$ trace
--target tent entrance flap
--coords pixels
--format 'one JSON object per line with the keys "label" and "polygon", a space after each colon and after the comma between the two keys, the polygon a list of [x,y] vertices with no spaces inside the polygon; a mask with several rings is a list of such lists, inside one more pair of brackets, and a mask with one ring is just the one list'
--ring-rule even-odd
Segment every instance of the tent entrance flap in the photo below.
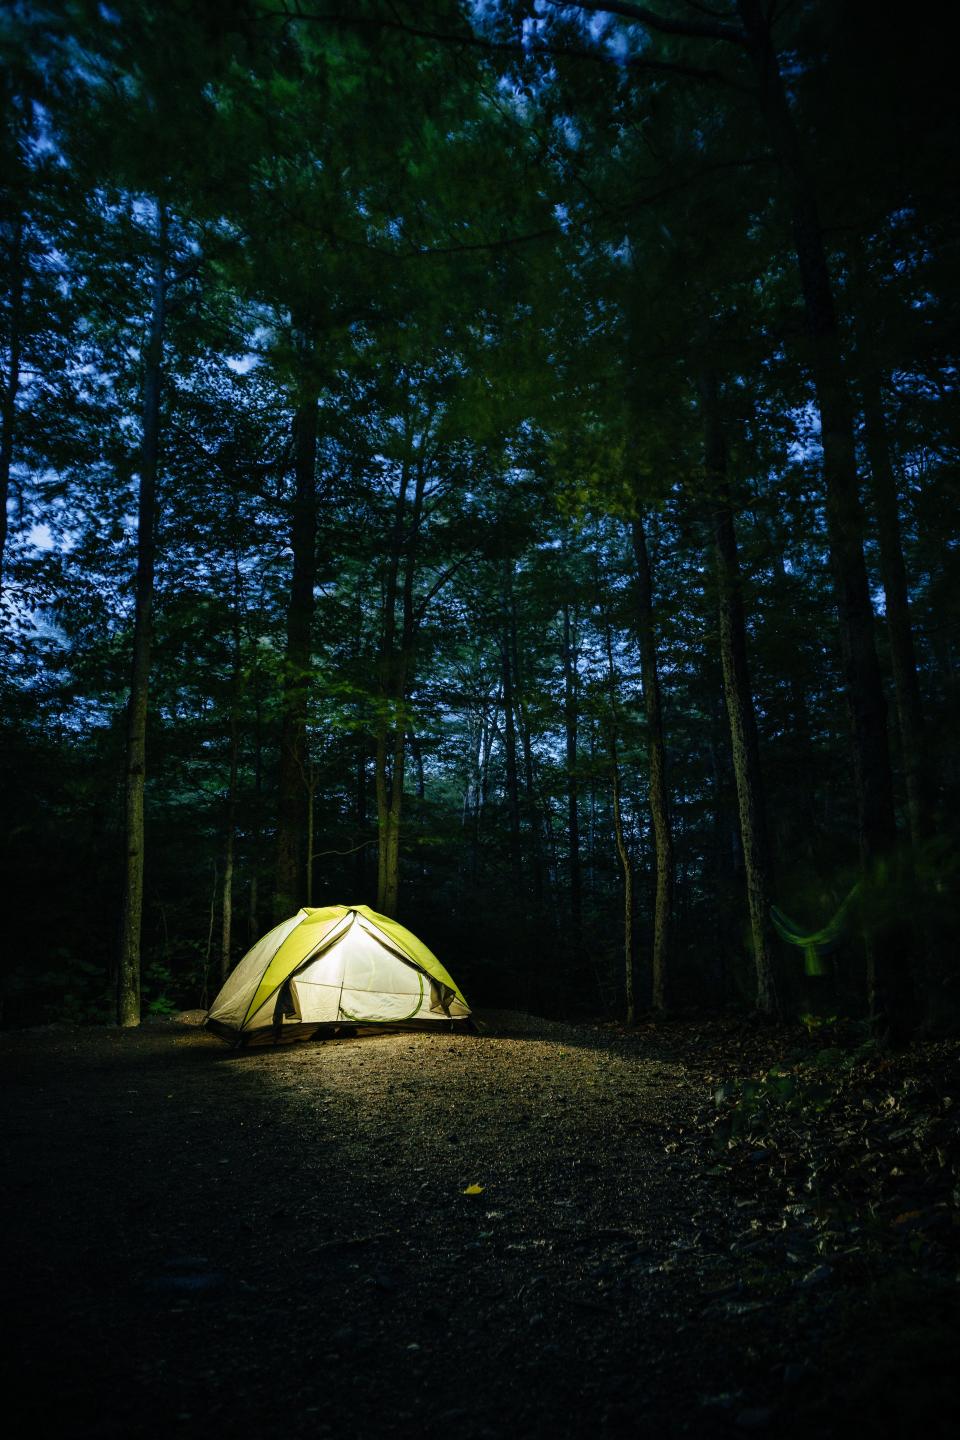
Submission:
{"label": "tent entrance flap", "polygon": [[353,913],[349,911],[344,914],[322,922],[319,930],[309,922],[305,912],[300,913],[306,917],[287,937],[274,956],[263,975],[251,999],[241,1028],[251,1025],[262,1008],[283,982],[287,979],[307,960],[335,943],[341,933],[350,927],[353,921]]}

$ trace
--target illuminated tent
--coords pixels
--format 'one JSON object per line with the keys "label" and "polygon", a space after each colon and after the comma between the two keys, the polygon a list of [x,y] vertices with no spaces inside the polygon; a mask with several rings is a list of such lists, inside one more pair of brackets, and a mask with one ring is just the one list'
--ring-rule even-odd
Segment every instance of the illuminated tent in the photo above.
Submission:
{"label": "illuminated tent", "polygon": [[429,949],[401,924],[364,906],[335,906],[301,910],[259,940],[229,976],[206,1016],[207,1027],[238,1044],[267,1043],[334,1033],[346,1027],[397,1027],[425,1029],[471,1028],[469,1006],[453,979]]}

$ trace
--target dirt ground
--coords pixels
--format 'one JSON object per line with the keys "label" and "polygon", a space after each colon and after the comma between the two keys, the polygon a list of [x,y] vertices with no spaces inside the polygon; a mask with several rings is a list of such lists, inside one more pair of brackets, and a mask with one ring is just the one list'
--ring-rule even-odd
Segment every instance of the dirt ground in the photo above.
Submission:
{"label": "dirt ground", "polygon": [[742,1297],[729,1268],[743,1220],[738,1201],[672,1142],[703,1090],[682,1060],[611,1031],[498,1014],[480,1036],[391,1034],[236,1053],[194,1026],[164,1022],[131,1031],[55,1028],[3,1036],[6,1310],[9,1319],[5,1415],[21,1413],[17,1434],[108,1440],[161,1436],[447,1436],[483,1440],[517,1436],[784,1434],[805,1368],[783,1364],[787,1312]]}

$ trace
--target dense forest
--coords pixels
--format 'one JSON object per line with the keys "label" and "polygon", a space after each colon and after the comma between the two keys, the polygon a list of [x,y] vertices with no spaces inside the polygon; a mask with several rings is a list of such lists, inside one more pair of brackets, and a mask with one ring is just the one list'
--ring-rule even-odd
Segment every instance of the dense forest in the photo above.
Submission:
{"label": "dense forest", "polygon": [[957,399],[958,137],[953,55],[929,8],[892,25],[856,0],[488,0],[234,0],[18,0],[2,14],[0,365],[3,623],[0,714],[4,807],[4,1023],[140,1018],[208,1004],[250,943],[298,906],[361,901],[408,924],[451,964],[470,998],[555,1015],[635,1016],[699,1006],[865,1017],[892,1039],[956,1024],[960,569]]}

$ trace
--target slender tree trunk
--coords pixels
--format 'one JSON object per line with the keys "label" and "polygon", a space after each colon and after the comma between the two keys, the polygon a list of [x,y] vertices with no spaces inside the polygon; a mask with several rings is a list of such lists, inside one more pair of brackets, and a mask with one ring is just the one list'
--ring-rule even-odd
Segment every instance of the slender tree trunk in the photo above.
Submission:
{"label": "slender tree trunk", "polygon": [[545,872],[544,840],[534,774],[534,764],[531,731],[523,687],[524,683],[520,666],[515,601],[511,585],[510,596],[510,642],[513,674],[515,678],[516,711],[524,773],[524,807],[533,855],[533,901],[538,912],[542,910],[546,885]]}
{"label": "slender tree trunk", "polygon": [[23,216],[18,214],[14,222],[11,261],[9,309],[9,348],[8,367],[0,399],[0,420],[2,427],[0,434],[0,582],[2,579],[8,521],[7,516],[16,420],[16,405],[20,382],[22,339],[21,333],[25,282],[25,269],[23,251]]}
{"label": "slender tree trunk", "polygon": [[[378,826],[376,910],[380,913],[385,913],[388,865],[390,818],[390,807],[388,777],[388,732],[385,717],[379,717],[375,744],[374,767],[375,793]],[[381,699],[382,706],[386,700]]]}
{"label": "slender tree trunk", "polygon": [[208,931],[202,965],[200,1000],[202,1008],[207,1009],[210,1003],[209,984],[216,912],[216,904],[218,881],[218,876],[216,859],[212,863],[212,877],[208,924]]}
{"label": "slender tree trunk", "polygon": [[307,759],[306,788],[306,863],[305,904],[309,907],[313,907],[314,869],[314,857],[315,845],[314,836],[315,814],[315,797],[317,777],[313,762]]}
{"label": "slender tree trunk", "polygon": [[242,579],[238,551],[234,553],[233,638],[233,658],[231,690],[229,769],[222,904],[221,947],[221,980],[226,980],[231,968],[232,923],[233,917],[233,886],[240,737],[239,720],[239,707],[242,682],[241,663],[241,625]]}
{"label": "slender tree trunk", "polygon": [[476,724],[471,718],[471,750],[469,766],[465,781],[461,825],[465,834],[468,830],[470,835],[468,856],[465,870],[471,879],[475,878],[477,865],[477,829],[475,818],[479,811],[479,798],[481,759],[485,728],[483,714],[477,717]]}
{"label": "slender tree trunk", "polygon": [[578,744],[578,706],[577,663],[569,603],[565,602],[563,608],[563,646],[565,761],[567,788],[568,844],[569,856],[569,892],[571,927],[575,953],[581,951],[583,934],[582,911],[582,881],[577,760]]}
{"label": "slender tree trunk", "polygon": [[[473,819],[471,850],[471,879],[476,884],[479,878],[480,868],[480,845],[484,814],[488,803],[490,779],[490,767],[496,730],[495,724],[490,721],[485,703],[481,718],[481,731],[479,749],[479,762]],[[500,706],[502,696],[499,690],[493,701],[494,717]]]}
{"label": "slender tree trunk", "polygon": [[596,838],[597,830],[597,790],[595,777],[597,761],[597,724],[591,724],[589,729],[590,741],[590,774],[588,797],[587,887],[588,893],[592,899],[596,892],[596,865],[595,861],[597,844]]}
{"label": "slender tree trunk", "polygon": [[[811,856],[817,852],[820,829],[816,803],[816,787],[811,769],[811,783],[803,787],[796,803],[795,812],[785,813],[780,827],[775,833],[782,835],[786,846],[799,844]],[[813,748],[808,700],[802,675],[797,667],[791,665],[786,680],[789,703],[791,741],[800,764],[808,764],[812,759]],[[774,605],[788,613],[794,605],[783,557],[783,536],[775,530],[769,534],[772,561]]]}
{"label": "slender tree trunk", "polygon": [[314,604],[317,510],[316,485],[316,454],[318,430],[317,392],[309,388],[300,398],[294,418],[294,492],[291,521],[293,565],[287,616],[287,632],[283,684],[278,787],[279,795],[274,896],[274,917],[278,921],[295,912],[301,903],[304,868],[306,732],[310,681],[311,636]]}
{"label": "slender tree trunk", "polygon": [[263,732],[259,666],[254,658],[253,676],[254,708],[254,778],[253,801],[253,830],[248,899],[247,938],[248,947],[253,945],[260,935],[259,898],[259,873],[261,861],[261,832],[263,765]]}
{"label": "slender tree trunk", "polygon": [[248,941],[248,946],[252,946],[259,937],[260,932],[259,923],[259,883],[257,871],[253,868],[250,878],[248,894],[248,917],[247,921]]}
{"label": "slender tree trunk", "polygon": [[388,736],[378,737],[376,784],[378,815],[378,868],[377,911],[388,916],[395,916],[398,904],[399,876],[400,834],[406,753],[405,730],[402,718],[398,715],[392,735],[392,747],[388,747]]}
{"label": "slender tree trunk", "polygon": [[[404,525],[410,474],[411,453],[408,445],[402,468],[393,524],[390,551],[384,591],[383,614],[378,671],[378,707],[375,742],[375,790],[378,830],[377,863],[377,911],[390,915],[389,901],[396,896],[397,876],[393,866],[393,824],[396,777],[389,773],[392,739],[403,723],[399,713],[396,646],[397,605],[400,570],[404,545]],[[401,744],[401,785],[404,748]]]}
{"label": "slender tree trunk", "polygon": [[502,583],[504,619],[500,637],[504,724],[503,733],[506,790],[509,831],[509,851],[512,882],[515,899],[519,904],[522,894],[521,816],[516,725],[516,676],[513,665],[513,653],[511,641],[512,581],[512,561],[506,561],[503,566]]}
{"label": "slender tree trunk", "polygon": [[233,914],[233,886],[236,832],[236,816],[239,738],[239,728],[234,714],[231,727],[230,754],[230,772],[226,834],[224,850],[224,868],[222,902],[221,952],[221,979],[225,980],[231,971],[232,926]]}
{"label": "slender tree trunk", "polygon": [[[737,0],[758,82],[760,100],[772,144],[781,167],[792,211],[794,242],[811,343],[812,368],[820,418],[827,522],[852,744],[862,866],[868,879],[896,847],[896,831],[885,700],[875,642],[874,620],[863,548],[863,515],[858,489],[853,412],[843,370],[842,347],[817,198],[790,109],[763,0]],[[892,928],[873,934],[868,944],[868,1000],[875,1030],[900,1037],[910,1029],[912,978],[904,952],[904,937]]]}
{"label": "slender tree trunk", "polygon": [[505,774],[509,831],[509,853],[513,889],[516,902],[520,902],[522,891],[522,870],[519,791],[518,776],[514,689],[508,627],[501,634],[501,653],[503,686]]}
{"label": "slender tree trunk", "polygon": [[416,776],[416,791],[417,799],[422,802],[425,800],[425,773],[422,748],[419,737],[412,731],[408,736],[408,740],[410,751],[414,764]]}
{"label": "slender tree trunk", "polygon": [[225,980],[230,972],[231,966],[234,855],[235,849],[235,825],[228,821],[228,827],[224,849],[224,867],[222,903],[221,954],[221,979]]}
{"label": "slender tree trunk", "polygon": [[666,757],[653,604],[652,580],[643,519],[639,514],[632,522],[631,533],[636,566],[637,623],[648,747],[649,795],[656,870],[652,967],[652,1001],[654,1010],[661,1011],[666,1008],[672,919],[674,874],[673,842],[666,772]]}
{"label": "slender tree trunk", "polygon": [[[357,747],[355,797],[355,821],[358,834],[362,836],[367,824],[367,776],[368,744],[366,732],[358,731],[356,738]],[[354,882],[357,896],[366,904],[367,868],[367,847],[364,843],[358,848],[354,860]]]}
{"label": "slender tree trunk", "polygon": [[402,802],[405,774],[406,747],[404,730],[401,723],[396,730],[391,773],[391,793],[389,806],[383,894],[377,908],[384,914],[395,917],[398,908],[400,841]]}
{"label": "slender tree trunk", "polygon": [[874,507],[877,518],[881,575],[885,598],[886,620],[895,691],[897,718],[901,744],[911,840],[915,849],[929,835],[931,828],[925,726],[911,622],[908,585],[903,553],[897,489],[885,420],[880,377],[868,360],[866,345],[862,343],[860,375],[863,410],[865,448],[870,469]]}
{"label": "slender tree trunk", "polygon": [[611,771],[612,812],[615,844],[624,879],[624,965],[626,1022],[629,1027],[636,1023],[635,975],[633,936],[633,869],[625,839],[622,818],[618,747],[618,708],[616,696],[616,679],[610,625],[605,623],[605,636],[608,666],[608,675],[610,714],[608,734],[608,747]]}
{"label": "slender tree trunk", "polygon": [[747,657],[746,635],[736,538],[726,472],[726,451],[715,375],[704,373],[700,386],[707,482],[713,510],[713,518],[721,660],[737,795],[757,984],[756,1005],[763,1014],[774,1014],[777,1006],[773,974],[773,943],[770,917],[771,869],[756,723]]}
{"label": "slender tree trunk", "polygon": [[626,1022],[629,1027],[636,1023],[635,976],[633,944],[633,878],[632,867],[624,836],[621,811],[618,751],[616,735],[611,733],[610,749],[613,817],[615,841],[624,879],[624,946],[625,1000]]}
{"label": "slender tree trunk", "polygon": [[[395,514],[393,541],[385,594],[379,682],[380,710],[377,729],[375,774],[378,817],[378,911],[389,916],[396,916],[399,891],[400,836],[407,746],[406,701],[413,675],[416,624],[413,602],[418,540],[426,479],[422,446],[417,461],[408,532],[404,532],[411,455],[405,459]],[[397,632],[397,607],[399,600],[402,610],[399,638]],[[399,572],[405,555],[402,584]]]}
{"label": "slender tree trunk", "polygon": [[157,248],[153,263],[151,307],[143,359],[143,397],[133,649],[127,732],[125,797],[125,861],[116,985],[117,1024],[126,1028],[140,1024],[144,843],[144,802],[146,763],[146,729],[150,668],[154,585],[163,347],[166,300],[166,229],[163,208],[158,208]]}

